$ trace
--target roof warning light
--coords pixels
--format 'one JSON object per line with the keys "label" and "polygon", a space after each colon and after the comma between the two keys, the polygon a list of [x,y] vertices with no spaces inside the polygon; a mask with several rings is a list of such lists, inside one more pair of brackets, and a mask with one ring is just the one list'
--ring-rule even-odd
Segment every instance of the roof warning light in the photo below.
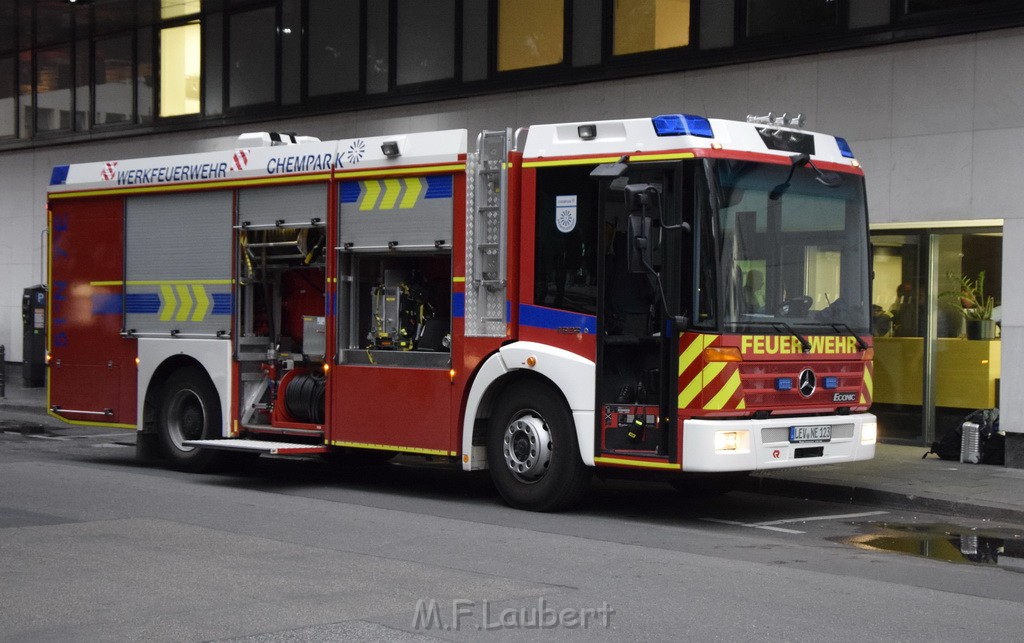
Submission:
{"label": "roof warning light", "polygon": [[854,155],[850,146],[844,138],[840,137],[836,137],[836,141],[838,145],[840,151],[843,157],[854,159]]}
{"label": "roof warning light", "polygon": [[656,115],[652,120],[655,131],[658,136],[673,136],[688,135],[709,138],[715,138],[710,122],[705,118],[700,116],[684,114]]}

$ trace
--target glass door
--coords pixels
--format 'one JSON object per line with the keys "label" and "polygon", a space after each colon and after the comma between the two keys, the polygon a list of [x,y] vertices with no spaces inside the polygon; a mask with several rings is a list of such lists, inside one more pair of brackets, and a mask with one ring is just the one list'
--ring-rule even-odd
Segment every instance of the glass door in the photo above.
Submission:
{"label": "glass door", "polygon": [[927,444],[959,424],[967,414],[977,409],[998,407],[1000,356],[999,326],[1001,291],[1002,235],[999,229],[975,229],[971,230],[880,232],[872,233],[873,259],[872,330],[875,348],[872,410],[879,418],[879,434],[885,440]]}
{"label": "glass door", "polygon": [[873,248],[872,329],[874,336],[873,412],[878,416],[880,436],[896,440],[919,441],[923,439],[924,407],[925,310],[927,278],[927,239],[925,234],[872,235]]}

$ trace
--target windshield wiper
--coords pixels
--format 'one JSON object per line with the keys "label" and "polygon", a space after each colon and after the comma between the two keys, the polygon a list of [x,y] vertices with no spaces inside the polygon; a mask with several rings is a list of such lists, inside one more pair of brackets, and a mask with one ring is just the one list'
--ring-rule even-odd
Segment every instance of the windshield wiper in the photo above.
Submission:
{"label": "windshield wiper", "polygon": [[780,326],[785,329],[789,333],[798,339],[803,349],[803,352],[808,353],[811,351],[811,344],[804,336],[799,333],[791,326],[788,323],[779,321],[769,322],[776,327]]}
{"label": "windshield wiper", "polygon": [[730,322],[735,325],[766,326],[771,327],[778,332],[780,328],[797,338],[801,345],[804,353],[809,353],[812,347],[809,341],[786,322],[778,321],[745,321],[741,322]]}
{"label": "windshield wiper", "polygon": [[866,350],[869,348],[867,344],[863,342],[860,336],[856,334],[850,326],[842,322],[831,323],[830,325],[837,333],[845,331],[846,334],[854,338],[858,347],[862,351]]}
{"label": "windshield wiper", "polygon": [[833,188],[837,187],[843,183],[843,179],[838,173],[832,172],[823,172],[815,165],[808,154],[802,153],[790,158],[791,167],[786,179],[783,183],[775,186],[769,193],[769,199],[774,201],[779,199],[789,188],[796,168],[808,165],[812,168],[817,175],[814,179],[826,187]]}

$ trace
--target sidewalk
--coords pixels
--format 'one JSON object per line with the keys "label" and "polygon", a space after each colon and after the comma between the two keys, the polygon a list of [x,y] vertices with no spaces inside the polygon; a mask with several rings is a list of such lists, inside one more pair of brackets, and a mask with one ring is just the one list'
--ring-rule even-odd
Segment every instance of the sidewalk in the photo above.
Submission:
{"label": "sidewalk", "polygon": [[[755,474],[744,484],[743,490],[776,495],[883,506],[940,513],[952,516],[986,519],[1024,524],[1024,471],[991,465],[976,465],[940,460],[934,455],[921,459],[927,447],[878,444],[873,461],[767,472]],[[39,430],[70,429],[74,427],[46,414],[46,388],[24,388],[19,364],[7,364],[6,397],[0,399],[0,427],[24,424]]]}

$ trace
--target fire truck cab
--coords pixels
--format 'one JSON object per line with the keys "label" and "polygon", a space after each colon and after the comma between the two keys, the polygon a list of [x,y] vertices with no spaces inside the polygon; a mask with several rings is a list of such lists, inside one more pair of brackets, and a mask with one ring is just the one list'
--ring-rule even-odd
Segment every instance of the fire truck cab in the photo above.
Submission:
{"label": "fire truck cab", "polygon": [[141,448],[157,446],[176,467],[201,471],[234,453],[385,458],[400,453],[447,459],[467,470],[489,469],[503,498],[516,508],[551,510],[572,506],[585,493],[593,470],[641,469],[682,484],[690,473],[714,481],[757,470],[869,459],[874,454],[875,420],[869,413],[871,385],[867,216],[862,172],[843,138],[805,131],[784,115],[737,122],[674,114],[645,118],[554,124],[479,133],[472,150],[465,129],[324,141],[306,137],[246,134],[235,149],[176,156],[57,166],[50,184],[49,412],[67,422],[136,428]]}

